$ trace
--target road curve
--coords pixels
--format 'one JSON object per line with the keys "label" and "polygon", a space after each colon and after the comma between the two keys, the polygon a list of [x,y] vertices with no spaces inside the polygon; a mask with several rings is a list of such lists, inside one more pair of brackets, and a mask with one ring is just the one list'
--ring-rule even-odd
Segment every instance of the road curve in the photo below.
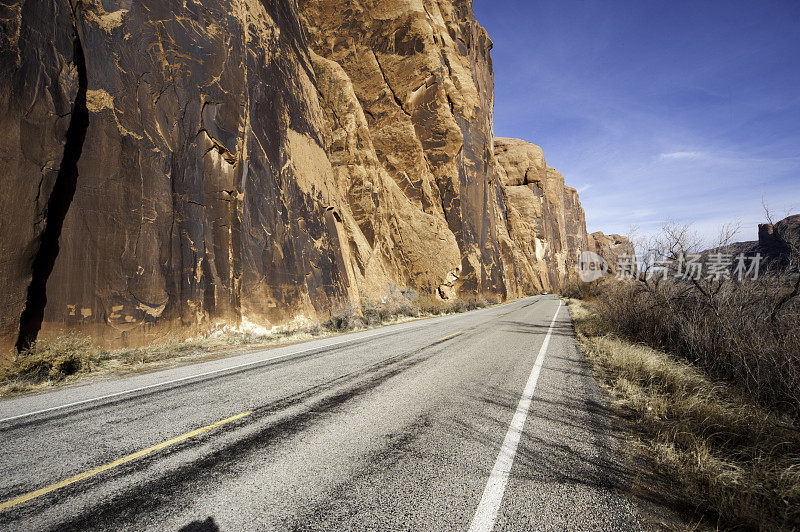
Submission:
{"label": "road curve", "polygon": [[402,324],[114,380],[0,401],[0,530],[271,530],[638,530],[642,527],[634,505],[623,495],[624,481],[602,396],[575,345],[569,313],[556,297],[538,296],[479,311]]}

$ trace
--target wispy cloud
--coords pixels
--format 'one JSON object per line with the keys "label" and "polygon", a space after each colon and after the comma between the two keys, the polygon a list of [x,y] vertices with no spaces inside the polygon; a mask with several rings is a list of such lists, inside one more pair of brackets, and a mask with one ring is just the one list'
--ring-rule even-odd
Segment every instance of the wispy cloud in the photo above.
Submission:
{"label": "wispy cloud", "polygon": [[[795,30],[800,3],[783,2],[781,10],[753,0],[734,0],[742,9],[730,9],[730,2],[682,3],[635,2],[622,4],[563,1],[500,0],[496,2],[474,2],[474,9],[494,40],[493,59],[496,86],[495,131],[500,136],[523,138],[542,146],[549,164],[562,172],[568,184],[577,185],[590,231],[624,234],[633,223],[643,232],[657,231],[663,220],[692,222],[705,239],[715,240],[718,226],[734,218],[743,220],[742,240],[756,239],[758,222],[763,221],[762,194],[776,213],[795,212],[800,201],[800,97],[800,70],[796,68],[800,34]],[[519,50],[536,50],[523,58]]]}
{"label": "wispy cloud", "polygon": [[577,189],[576,189],[579,194],[581,194],[590,189],[594,185],[590,184],[585,184],[587,185],[578,186]]}
{"label": "wispy cloud", "polygon": [[629,215],[631,219],[638,221],[652,216],[656,214],[656,210],[647,208],[645,209],[635,209],[630,211]]}
{"label": "wispy cloud", "polygon": [[693,160],[702,158],[706,155],[702,152],[696,151],[676,151],[678,152],[662,153],[660,154],[659,158],[663,160],[686,160],[684,159]]}

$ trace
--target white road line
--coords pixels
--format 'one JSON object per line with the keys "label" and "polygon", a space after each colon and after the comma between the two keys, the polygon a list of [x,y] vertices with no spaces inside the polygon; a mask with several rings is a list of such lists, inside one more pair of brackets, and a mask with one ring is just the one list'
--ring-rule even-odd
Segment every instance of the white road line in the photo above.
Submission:
{"label": "white road line", "polygon": [[[0,424],[14,421],[38,415],[52,412],[132,394],[169,385],[222,373],[228,372],[247,367],[254,366],[313,351],[330,348],[335,346],[354,341],[358,341],[396,332],[383,330],[370,335],[355,339],[349,339],[323,346],[314,347],[299,351],[229,367],[223,368],[142,387],[79,401],[26,413],[6,418],[0,420]],[[444,321],[460,316],[459,313],[452,316],[445,317]]]}
{"label": "white road line", "polygon": [[539,352],[532,370],[508,430],[477,509],[469,528],[469,532],[490,532],[494,527],[499,509],[502,501],[519,442],[530,407],[554,326],[562,305],[560,300],[559,304]]}
{"label": "white road line", "polygon": [[319,346],[255,361],[188,376],[150,385],[75,402],[67,404],[0,419],[0,424],[17,420],[41,414],[47,413],[122,396],[136,393],[169,385],[222,373],[230,372],[235,370],[267,363],[273,361],[306,353],[311,351],[322,350],[353,341],[358,341],[390,333],[396,331],[381,331],[381,332],[356,339],[350,339],[323,346]]}

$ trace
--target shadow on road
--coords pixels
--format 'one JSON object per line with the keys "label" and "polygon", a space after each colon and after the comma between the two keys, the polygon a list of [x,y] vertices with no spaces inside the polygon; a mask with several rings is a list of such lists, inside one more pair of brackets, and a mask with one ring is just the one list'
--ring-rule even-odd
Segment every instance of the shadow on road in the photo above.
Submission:
{"label": "shadow on road", "polygon": [[[520,321],[506,320],[502,320],[498,323],[503,326],[506,331],[513,333],[521,333],[542,336],[550,330],[550,324],[533,324]],[[574,335],[572,324],[568,322],[566,323],[558,322],[552,326],[552,336],[573,337]]]}
{"label": "shadow on road", "polygon": [[[687,510],[678,500],[666,499],[664,479],[625,448],[619,435],[624,424],[629,422],[622,413],[609,406],[604,396],[591,382],[591,371],[584,363],[568,356],[547,356],[545,371],[562,373],[552,381],[558,383],[566,382],[576,385],[576,389],[557,394],[556,398],[537,393],[532,404],[525,430],[519,442],[511,476],[519,481],[548,485],[584,486],[595,490],[624,493],[640,504],[646,503],[648,510],[670,508],[676,510]],[[518,391],[513,392],[501,387],[485,387],[472,396],[493,408],[475,409],[472,417],[453,419],[451,429],[462,437],[477,441],[495,456],[520,399]],[[552,373],[547,377],[553,379]]]}
{"label": "shadow on road", "polygon": [[194,521],[183,527],[179,529],[179,532],[219,532],[220,530],[215,521],[213,517],[209,517],[203,521]]}

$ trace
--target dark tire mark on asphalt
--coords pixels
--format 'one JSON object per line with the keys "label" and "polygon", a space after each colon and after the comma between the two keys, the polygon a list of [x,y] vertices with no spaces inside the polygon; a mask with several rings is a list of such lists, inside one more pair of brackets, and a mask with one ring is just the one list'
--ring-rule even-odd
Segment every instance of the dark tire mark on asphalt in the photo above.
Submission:
{"label": "dark tire mark on asphalt", "polygon": [[[322,347],[310,352],[273,360],[267,360],[253,365],[202,377],[194,378],[140,392],[132,391],[130,395],[125,395],[95,402],[91,402],[71,408],[67,408],[51,414],[43,414],[39,416],[32,416],[30,420],[17,423],[11,422],[5,426],[0,425],[0,433],[5,433],[48,422],[62,421],[71,416],[100,408],[107,408],[117,406],[121,404],[141,402],[159,394],[181,390],[191,386],[210,383],[224,378],[246,374],[266,369],[271,370],[298,362],[322,358],[358,344],[371,338],[354,340],[328,347]],[[382,339],[406,332],[402,330],[378,336]]]}
{"label": "dark tire mark on asphalt", "polygon": [[[455,338],[445,338],[404,354],[393,356],[372,365],[257,408],[251,415],[241,421],[224,426],[193,441],[184,442],[116,469],[112,476],[122,476],[145,468],[163,458],[183,451],[201,441],[217,438],[244,426],[264,421],[264,426],[228,445],[176,470],[160,473],[147,479],[144,483],[128,487],[108,500],[85,510],[79,515],[51,529],[57,531],[116,528],[115,523],[134,523],[138,514],[151,514],[162,505],[175,505],[175,493],[185,497],[189,491],[200,490],[209,482],[217,482],[221,474],[236,474],[236,465],[245,456],[258,450],[276,446],[280,441],[309,427],[350,400],[376,388],[390,379],[426,361],[442,351],[424,352]],[[110,475],[102,475],[63,489],[41,499],[38,504],[53,504],[59,498],[85,491],[108,480]],[[15,511],[2,517],[17,519]]]}
{"label": "dark tire mark on asphalt", "polygon": [[385,445],[365,458],[365,466],[347,481],[340,484],[330,491],[324,499],[303,514],[285,520],[281,529],[303,532],[326,530],[345,530],[341,521],[345,521],[353,516],[350,510],[353,501],[348,495],[362,479],[369,478],[372,474],[389,469],[392,465],[407,457],[410,448],[424,433],[432,423],[429,415],[423,414],[413,422],[406,426],[402,432],[389,435]]}

